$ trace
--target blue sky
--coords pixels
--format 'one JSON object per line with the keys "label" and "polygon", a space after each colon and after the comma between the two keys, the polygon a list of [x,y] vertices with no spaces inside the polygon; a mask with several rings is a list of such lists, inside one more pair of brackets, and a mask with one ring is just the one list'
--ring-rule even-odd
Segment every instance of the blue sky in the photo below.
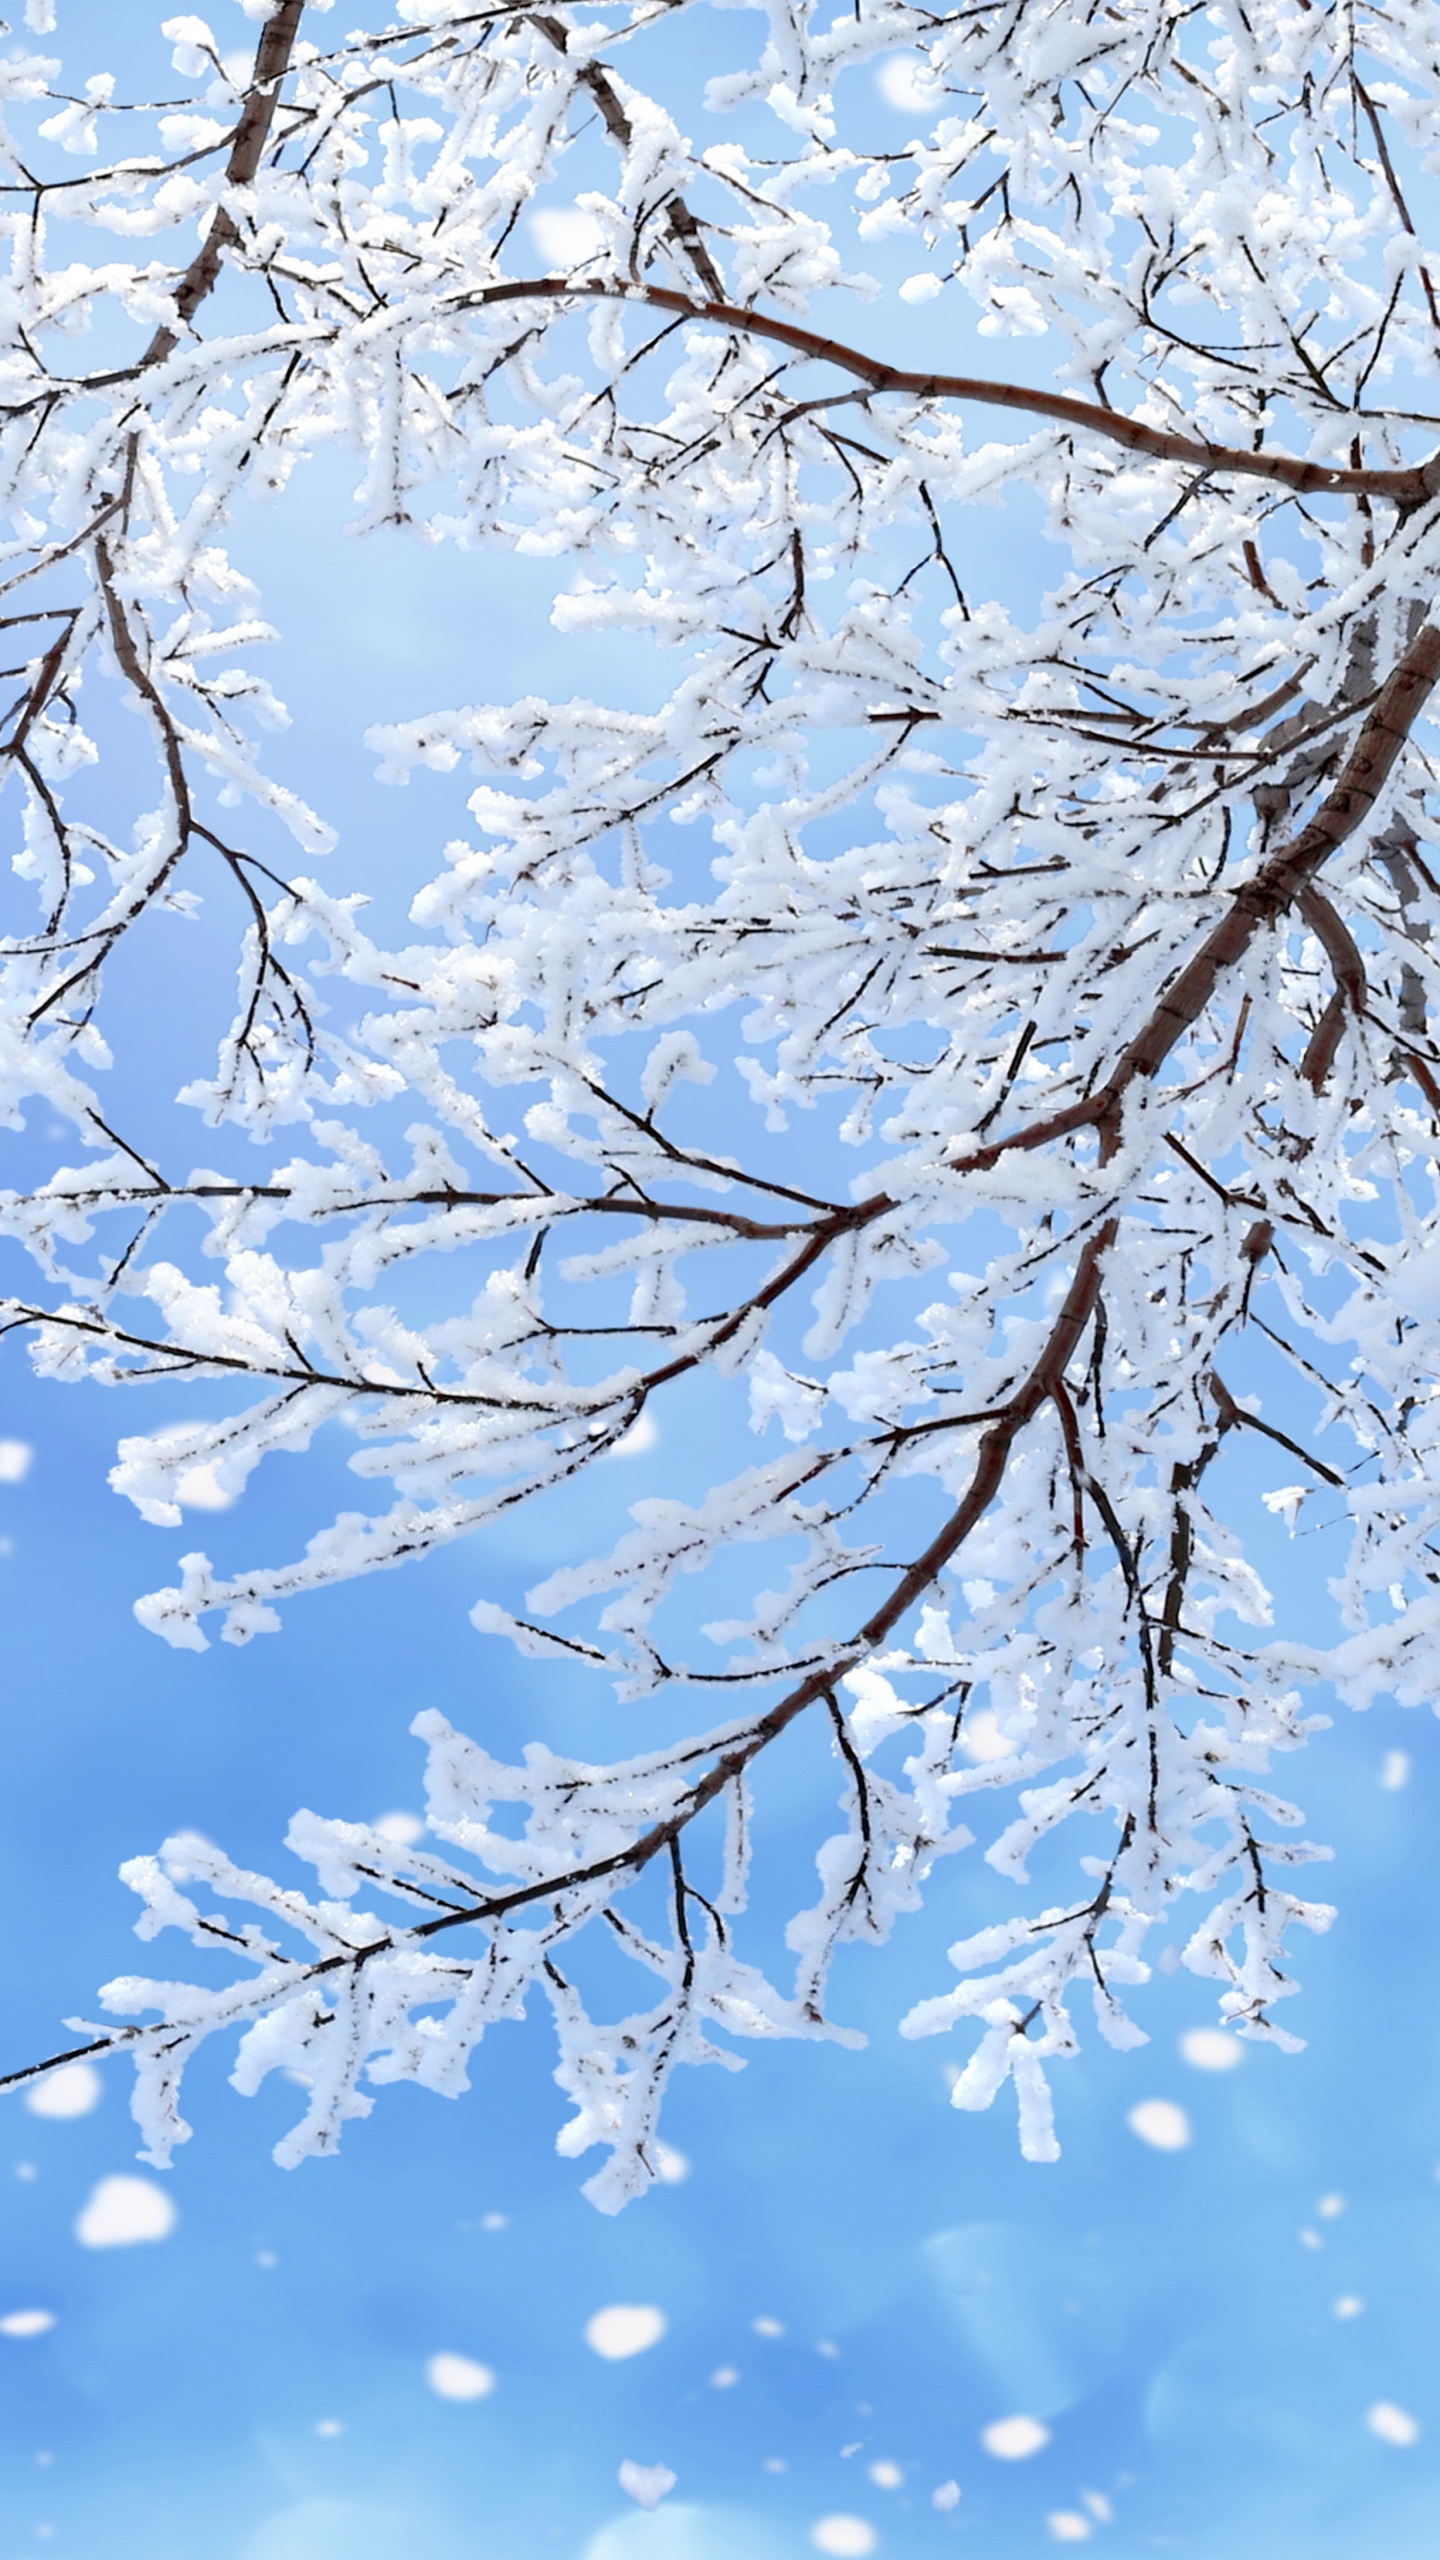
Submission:
{"label": "blue sky", "polygon": [[[1167,1976],[1144,1999],[1151,2044],[1125,2057],[1091,2049],[1057,2076],[1063,2161],[1025,2167],[1008,2113],[962,2118],[948,2107],[946,2044],[901,2042],[894,2020],[945,1981],[944,1946],[990,1914],[994,1882],[969,1859],[941,1871],[928,1912],[887,1950],[842,1965],[839,2009],[871,2037],[865,2052],[753,2047],[744,2072],[679,2082],[666,2125],[676,2176],[616,2222],[594,2214],[552,2142],[563,2115],[542,2020],[495,2036],[462,2102],[393,2090],[334,2160],[282,2176],[267,2157],[294,2091],[239,2101],[209,2054],[190,2096],[197,2135],[164,2185],[176,2213],[163,2237],[104,2242],[96,2188],[140,2172],[118,2075],[84,2114],[0,2113],[0,2560],[49,2549],[88,2560],[766,2560],[866,2547],[832,2520],[859,2519],[886,2560],[1018,2560],[1085,2539],[1121,2560],[1431,2560],[1440,2444],[1440,2150],[1429,1873],[1440,1743],[1428,1715],[1342,1719],[1283,1778],[1337,1858],[1315,1881],[1341,1912],[1329,1937],[1300,1944],[1302,2056],[1244,2049],[1234,2068],[1197,2068],[1180,2039],[1212,2017],[1203,1985]],[[35,1453],[0,1486],[7,1661],[3,1854],[6,2066],[42,2051],[132,1954],[120,1860],[189,1825],[272,1870],[294,1806],[365,1819],[418,1807],[421,1755],[406,1726],[426,1706],[512,1750],[536,1729],[532,1674],[466,1623],[476,1592],[522,1590],[556,1536],[601,1538],[731,1425],[707,1388],[642,1458],[610,1462],[571,1512],[293,1607],[280,1637],[239,1653],[171,1654],[135,1626],[130,1606],[197,1536],[148,1529],[104,1487],[118,1432],[180,1418],[185,1406],[36,1384],[13,1340],[0,1366],[0,1434]],[[269,671],[297,717],[279,759],[342,832],[328,877],[402,900],[431,867],[465,783],[378,791],[361,740],[367,722],[515,690],[595,691],[646,679],[608,643],[553,642],[534,565],[342,537],[347,471],[332,459],[235,538],[286,638]],[[803,1898],[834,1775],[798,1736],[764,1800],[761,1936]],[[234,1519],[197,1523],[217,1552],[276,1554],[315,1525],[324,1491],[354,1500],[338,1442],[301,1468],[275,1461]],[[122,998],[148,1043],[124,1090],[160,1124],[203,1001],[176,973],[177,941]],[[1231,1483],[1290,1621],[1312,1630],[1328,1608],[1324,1538],[1286,1541],[1257,1498],[1286,1475],[1247,1443]],[[615,2359],[586,2342],[595,2313],[621,2304],[663,2315],[654,2343]],[[972,569],[1043,575],[1040,546],[986,517]],[[549,1684],[549,1732],[625,1747],[594,1701]],[[675,2490],[647,2515],[616,2484],[622,2461],[671,2468]],[[66,12],[89,71],[99,10]],[[460,2399],[434,2387],[478,2367],[490,2386]],[[1025,2415],[1035,2447],[992,2434]]]}

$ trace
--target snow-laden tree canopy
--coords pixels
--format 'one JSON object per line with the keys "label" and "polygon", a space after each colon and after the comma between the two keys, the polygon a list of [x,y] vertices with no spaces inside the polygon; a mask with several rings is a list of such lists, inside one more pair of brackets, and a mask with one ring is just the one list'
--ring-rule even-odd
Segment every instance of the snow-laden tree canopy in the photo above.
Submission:
{"label": "snow-laden tree canopy", "polygon": [[[303,1813],[289,1842],[319,1877],[311,1900],[184,1838],[128,1869],[145,1916],[233,1954],[227,1988],[119,1980],[82,2049],[132,2053],[151,2157],[184,2135],[175,2095],[190,2050],[233,2024],[242,2089],[283,2065],[312,2082],[287,2158],[327,2147],[386,2079],[457,2092],[487,2023],[548,1999],[574,2114],[560,2148],[610,2147],[589,2192],[608,2210],[645,2185],[667,2077],[752,2035],[828,2035],[826,1967],[843,1940],[880,1941],[978,1825],[1016,1916],[952,1949],[956,1980],[903,2019],[914,2036],[970,2022],[955,2103],[980,2108],[1013,2079],[1027,2154],[1055,2153],[1047,2075],[1087,2008],[1116,2045],[1166,1928],[1241,2034],[1277,2039],[1286,1931],[1329,1918],[1293,1888],[1307,1849],[1267,1773],[1311,1728],[1304,1693],[1429,1698],[1440,1618],[1437,843],[1427,702],[1440,670],[1440,311],[1423,241],[1440,98],[1440,10],[1279,0],[983,0],[952,11],[887,0],[716,13],[696,0],[403,1],[390,25],[349,34],[321,0],[171,17],[172,94],[137,105],[104,68],[52,60],[50,0],[5,51],[2,600],[11,658],[3,737],[13,858],[0,1071],[12,1126],[66,1131],[47,1179],[2,1204],[20,1288],[5,1323],[56,1380],[224,1382],[189,1428],[124,1438],[115,1485],[161,1525],[198,1469],[225,1492],[335,1423],[371,1496],[283,1562],[223,1576],[199,1553],[138,1614],[173,1645],[249,1641],[307,1593],[475,1533],[476,1625],[530,1658],[540,1734],[553,1661],[590,1666],[598,1698],[671,1700],[667,1746],[585,1766],[537,1742],[514,1767],[430,1715],[430,1844]],[[470,832],[439,849],[402,948],[372,938],[323,823],[267,771],[262,602],[225,553],[227,512],[336,445],[355,458],[357,524],[447,542],[554,562],[556,699],[453,707],[370,734],[379,779],[473,766]],[[205,1160],[170,1161],[106,1099],[107,972],[164,910],[203,899],[243,918],[235,1023],[186,1086]],[[521,1620],[486,1595],[486,1522],[589,1469],[708,1369],[750,1413],[755,1459],[696,1499],[649,1498],[600,1556],[559,1553]],[[745,1955],[747,1799],[797,1719],[828,1732],[843,1808],[778,1984]],[[1221,1451],[1293,1473],[1272,1504],[1349,1520],[1338,1645],[1272,1632],[1266,1593],[1215,1499]],[[1045,525],[1054,584],[1024,613],[969,575],[973,510],[1023,492]],[[651,707],[567,698],[565,632],[610,632],[661,670]],[[608,1934],[649,1980],[649,2007],[597,2024],[582,1997],[585,1931]],[[890,361],[922,340],[984,339],[981,378]],[[750,1598],[697,1633],[680,1580],[715,1570]],[[1026,1857],[1072,1835],[1063,1901],[1025,1902]],[[299,846],[290,879],[254,849],[277,818]]]}

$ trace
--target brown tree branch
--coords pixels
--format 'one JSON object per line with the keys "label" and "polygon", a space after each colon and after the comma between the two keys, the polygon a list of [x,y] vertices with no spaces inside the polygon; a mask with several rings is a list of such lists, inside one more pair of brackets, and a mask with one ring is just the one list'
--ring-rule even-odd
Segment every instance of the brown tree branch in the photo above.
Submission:
{"label": "brown tree branch", "polygon": [[[567,1197],[517,1191],[481,1192],[448,1187],[374,1194],[306,1207],[307,1223],[319,1216],[363,1215],[378,1209],[527,1207],[547,1223],[589,1214],[629,1216],[641,1221],[692,1223],[724,1229],[740,1241],[782,1241],[809,1230],[808,1220],[763,1223],[738,1212],[707,1205],[665,1202],[634,1194]],[[294,1196],[288,1185],[232,1183],[168,1184],[156,1175],[153,1185],[124,1188],[106,1185],[15,1195],[11,1207],[87,1207],[95,1211],[208,1200],[287,1201]],[[852,1212],[842,1209],[831,1213],[847,1220]],[[106,1130],[119,1147],[127,1144]]]}
{"label": "brown tree branch", "polygon": [[1350,932],[1332,904],[1312,884],[1298,899],[1300,913],[1323,947],[1335,977],[1335,989],[1311,1035],[1301,1062],[1301,1074],[1318,1095],[1336,1055],[1347,1011],[1358,1020],[1366,1009],[1368,990],[1363,960]]}
{"label": "brown tree branch", "polygon": [[1387,498],[1409,511],[1440,491],[1440,456],[1417,466],[1369,469],[1326,465],[1256,449],[1214,445],[1194,436],[1156,428],[1101,405],[1019,384],[898,367],[800,325],[721,300],[700,301],[670,288],[645,283],[546,277],[484,287],[463,298],[467,305],[583,297],[636,301],[783,345],[805,359],[833,363],[878,393],[897,393],[924,400],[950,399],[1010,409],[1099,436],[1132,451],[1218,473],[1256,478],[1305,494],[1348,494]]}
{"label": "brown tree branch", "polygon": [[[716,301],[724,299],[724,284],[705,243],[698,222],[683,196],[673,195],[666,206],[666,226],[670,236],[689,261],[706,295]],[[592,58],[577,69],[577,81],[589,92],[610,135],[622,151],[629,151],[633,138],[632,125],[606,65]],[[569,35],[562,22],[548,15],[536,17],[535,22],[560,54],[569,54]]]}
{"label": "brown tree branch", "polygon": [[[853,1637],[754,1722],[687,1791],[678,1809],[630,1846],[584,1866],[443,1912],[403,1932],[390,1932],[358,1949],[347,1949],[286,1971],[287,1996],[303,1981],[321,1979],[349,1966],[357,1970],[398,1945],[433,1938],[456,1927],[503,1920],[516,1911],[618,1875],[634,1877],[675,1843],[694,1820],[812,1705],[829,1700],[837,1683],[871,1655],[944,1569],[997,1497],[1015,1441],[1044,1404],[1051,1400],[1095,1310],[1104,1259],[1115,1241],[1119,1221],[1111,1218],[1082,1249],[1069,1290],[1031,1372],[983,1435],[969,1487],[947,1522]],[[69,2062],[123,2050],[185,2031],[173,2021],[132,2026],[0,2077],[0,2090],[21,2085]],[[254,1995],[262,2007],[272,1995],[268,1987]]]}
{"label": "brown tree branch", "polygon": [[[281,83],[289,68],[305,0],[284,0],[265,23],[258,42],[250,85],[233,136],[225,173],[226,188],[247,186],[253,181],[273,125]],[[216,209],[204,239],[175,291],[178,321],[185,327],[216,283],[224,254],[240,242],[240,230],[224,204]],[[157,330],[140,361],[140,371],[168,359],[180,342],[180,329],[164,325]]]}
{"label": "brown tree branch", "polygon": [[1235,893],[1229,910],[1158,1000],[1146,1022],[1126,1046],[1105,1084],[1094,1094],[955,1160],[958,1171],[985,1170],[1011,1149],[1030,1150],[1086,1127],[1117,1132],[1124,1098],[1132,1083],[1153,1078],[1186,1031],[1200,1018],[1223,974],[1242,959],[1259,931],[1276,923],[1288,907],[1304,898],[1323,863],[1367,818],[1440,674],[1440,627],[1426,622],[1415,637],[1366,718],[1340,774],[1312,818]]}

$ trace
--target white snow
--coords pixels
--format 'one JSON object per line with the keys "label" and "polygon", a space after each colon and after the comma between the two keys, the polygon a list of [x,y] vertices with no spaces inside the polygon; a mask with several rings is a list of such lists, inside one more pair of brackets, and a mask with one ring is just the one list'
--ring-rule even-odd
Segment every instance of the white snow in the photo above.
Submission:
{"label": "white snow", "polygon": [[813,2546],[830,2560],[863,2560],[877,2548],[878,2537],[874,2528],[867,2520],[851,2514],[836,2513],[820,2517],[812,2528],[810,2538]]}
{"label": "white snow", "polygon": [[924,56],[901,53],[883,57],[876,67],[874,83],[887,104],[903,113],[917,116],[934,115],[942,91]]}
{"label": "white snow", "polygon": [[1389,2401],[1380,2401],[1371,2405],[1366,2414],[1366,2423],[1372,2433],[1390,2445],[1403,2448],[1410,2447],[1418,2440],[1421,2430],[1418,2420],[1401,2406]]}
{"label": "white snow", "polygon": [[666,2316],[657,2306],[617,2303],[599,2309],[586,2323],[584,2334],[586,2342],[597,2355],[608,2361],[624,2360],[650,2349],[664,2336],[667,2326]]}
{"label": "white snow", "polygon": [[385,1814],[378,1819],[373,1827],[382,1838],[400,1847],[411,1847],[423,1837],[425,1829],[424,1819],[410,1811],[396,1810]]}
{"label": "white snow", "polygon": [[1030,2458],[1050,2442],[1050,2430],[1039,2418],[1025,2413],[1017,2413],[991,2422],[981,2430],[980,2441],[985,2450],[995,2458],[1007,2461],[1016,2461]]}
{"label": "white snow", "polygon": [[642,2508],[653,2511],[676,2484],[677,2475],[661,2462],[646,2466],[626,2458],[620,2463],[617,2476],[620,2487]]}
{"label": "white snow", "polygon": [[531,235],[547,265],[559,270],[568,270],[595,254],[603,242],[603,232],[593,217],[574,207],[547,207],[532,212],[528,220]]}
{"label": "white snow", "polygon": [[1153,2098],[1140,2102],[1127,2113],[1126,2122],[1139,2139],[1149,2146],[1161,2151],[1174,2152],[1188,2147],[1192,2139],[1191,2123],[1186,2111],[1174,2101],[1162,2098]]}
{"label": "white snow", "polygon": [[1241,2041],[1225,2029],[1202,2026],[1187,2030],[1179,2039],[1179,2049],[1183,2059],[1193,2068],[1209,2073],[1226,2073],[1235,2069],[1245,2060],[1245,2048]]}
{"label": "white snow", "polygon": [[103,2077],[90,2063],[81,2061],[62,2066],[26,2090],[25,2101],[27,2109],[37,2116],[52,2120],[71,2120],[88,2114],[99,2104],[103,2091]]}
{"label": "white snow", "polygon": [[154,2182],[129,2175],[111,2175],[98,2182],[75,2222],[75,2236],[83,2246],[94,2249],[125,2246],[167,2238],[177,2222],[177,2210],[169,2194]]}
{"label": "white snow", "polygon": [[491,2368],[464,2355],[449,2351],[442,2351],[430,2356],[425,2369],[427,2382],[431,2390],[444,2399],[465,2402],[487,2397],[494,2391],[496,2378]]}
{"label": "white snow", "polygon": [[607,1460],[619,1460],[644,1455],[657,1446],[660,1438],[659,1428],[653,1416],[647,1411],[643,1412],[607,1453]]}
{"label": "white snow", "polygon": [[175,1500],[185,1509],[219,1512],[229,1509],[237,1498],[236,1492],[223,1486],[217,1478],[214,1462],[205,1462],[187,1469],[178,1476],[175,1486]]}

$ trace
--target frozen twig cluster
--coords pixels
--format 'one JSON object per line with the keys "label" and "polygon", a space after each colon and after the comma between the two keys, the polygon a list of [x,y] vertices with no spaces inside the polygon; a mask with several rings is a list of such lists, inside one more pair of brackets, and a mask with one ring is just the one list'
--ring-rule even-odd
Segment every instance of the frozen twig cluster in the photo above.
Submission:
{"label": "frozen twig cluster", "polygon": [[[1440,672],[1440,314],[1428,261],[1440,8],[986,0],[957,13],[869,0],[829,21],[801,0],[722,20],[693,0],[493,10],[409,0],[374,34],[336,34],[320,0],[248,0],[249,53],[189,15],[166,22],[183,99],[144,109],[11,44],[0,213],[12,249],[0,367],[0,601],[15,660],[0,742],[33,908],[0,949],[2,1104],[62,1120],[83,1151],[3,1202],[0,1225],[39,1271],[4,1314],[57,1379],[226,1382],[232,1410],[122,1442],[116,1486],[166,1527],[197,1468],[234,1495],[261,1461],[339,1423],[389,1505],[341,1515],[288,1564],[221,1573],[200,1553],[138,1610],[173,1645],[271,1632],[287,1599],[461,1538],[593,1468],[646,1417],[718,1378],[771,1446],[699,1496],[645,1499],[609,1553],[557,1565],[518,1617],[482,1597],[481,1630],[676,1708],[667,1745],[596,1767],[536,1745],[513,1767],[429,1716],[431,1847],[303,1814],[289,1844],[318,1874],[315,1901],[184,1839],[128,1869],[145,1916],[244,1959],[226,1989],[124,1979],[82,2050],[132,2052],[151,2157],[178,2139],[180,2070],[203,2037],[238,2026],[240,2087],[283,2065],[312,2089],[284,2159],[328,2146],[389,2078],[454,2093],[489,2022],[548,1999],[574,2113],[562,2149],[610,2148],[588,2192],[610,2209],[645,2186],[669,2073],[755,2035],[824,2035],[833,1951],[886,1936],[984,1793],[1016,1791],[987,1859],[1017,1885],[1083,1820],[1079,1886],[953,1948],[959,1986],[910,2012],[907,2034],[979,2024],[954,2098],[976,2108],[1013,2080],[1027,2155],[1055,2153],[1046,2061],[1074,2050],[1076,1993],[1122,2046],[1151,1936],[1189,1899],[1184,1955],[1242,2034],[1279,2039],[1287,1930],[1329,1918],[1292,1889],[1298,1816],[1266,1783],[1321,1678],[1354,1704],[1432,1695],[1440,1601],[1437,834],[1427,704]],[[555,623],[674,660],[652,708],[536,699],[444,711],[373,734],[382,779],[474,766],[470,818],[391,949],[351,899],[259,857],[276,824],[313,858],[330,834],[264,766],[259,602],[222,547],[226,514],[337,442],[359,457],[358,523],[556,560]],[[188,1084],[217,1161],[185,1172],[101,1099],[107,972],[121,947],[216,884],[243,914],[239,1005],[212,1069]],[[804,1717],[829,1735],[844,1807],[782,1991],[741,1954],[750,1791],[767,1748]],[[1269,1600],[1218,1492],[1237,1448],[1284,1457],[1351,1527],[1337,1646],[1267,1635]],[[972,510],[1011,501],[1038,509],[1058,574],[1033,609],[974,587]],[[659,1988],[648,2010],[596,2024],[570,1949],[601,1931]],[[900,363],[881,353],[927,307],[995,352],[994,373]],[[753,1551],[781,1581],[697,1632],[678,1586]],[[154,775],[124,834],[115,811],[133,770],[85,699],[104,674],[140,719]],[[690,1731],[691,1690],[720,1693],[721,1722]]]}

